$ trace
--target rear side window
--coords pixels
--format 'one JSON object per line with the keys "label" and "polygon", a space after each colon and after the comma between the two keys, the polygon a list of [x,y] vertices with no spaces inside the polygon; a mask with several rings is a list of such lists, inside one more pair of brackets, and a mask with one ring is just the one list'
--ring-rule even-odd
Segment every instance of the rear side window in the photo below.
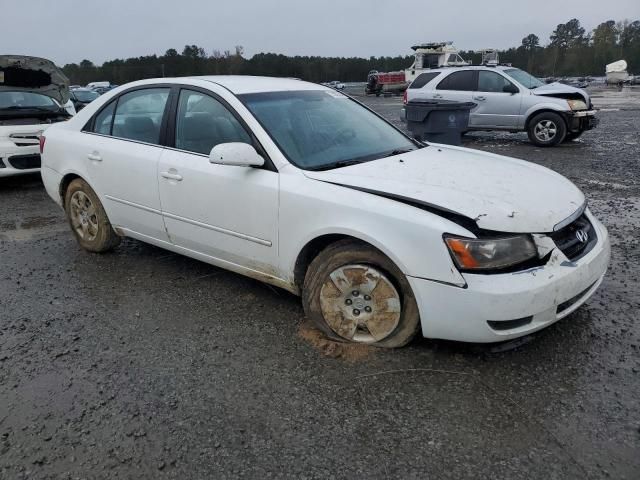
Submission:
{"label": "rear side window", "polygon": [[115,106],[115,101],[113,101],[99,112],[95,119],[94,125],[93,132],[100,134],[107,135],[111,135],[111,129],[113,117]]}
{"label": "rear side window", "polygon": [[439,90],[468,91],[475,91],[475,71],[471,70],[456,71],[449,75],[440,82],[436,88]]}
{"label": "rear side window", "polygon": [[430,82],[440,74],[440,72],[431,72],[427,73],[422,73],[413,81],[409,87],[411,89],[416,89],[421,88]]}
{"label": "rear side window", "polygon": [[222,103],[210,96],[202,93],[185,89],[180,92],[176,122],[175,147],[179,149],[208,155],[213,147],[223,143],[238,142],[251,144],[253,140],[236,118]]}
{"label": "rear side window", "polygon": [[129,92],[118,98],[115,114],[113,118],[112,136],[153,144],[159,144],[161,127],[165,108],[169,94],[169,88],[154,88]]}

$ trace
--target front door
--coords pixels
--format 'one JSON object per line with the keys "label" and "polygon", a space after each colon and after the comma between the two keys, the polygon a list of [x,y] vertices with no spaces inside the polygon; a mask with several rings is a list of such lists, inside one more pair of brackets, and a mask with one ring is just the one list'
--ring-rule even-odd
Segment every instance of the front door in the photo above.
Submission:
{"label": "front door", "polygon": [[517,128],[520,115],[520,108],[522,100],[521,92],[515,93],[505,92],[504,87],[519,88],[502,75],[493,71],[479,70],[478,75],[478,85],[472,100],[477,106],[470,115],[470,125],[479,128],[483,127],[505,129]]}
{"label": "front door", "polygon": [[247,268],[271,274],[277,259],[278,173],[267,169],[210,164],[208,156],[214,145],[231,142],[253,143],[252,137],[229,109],[218,99],[199,91],[182,88],[178,98],[174,132],[174,148],[168,148],[162,153],[159,164],[158,177],[163,216],[170,239],[177,246]]}

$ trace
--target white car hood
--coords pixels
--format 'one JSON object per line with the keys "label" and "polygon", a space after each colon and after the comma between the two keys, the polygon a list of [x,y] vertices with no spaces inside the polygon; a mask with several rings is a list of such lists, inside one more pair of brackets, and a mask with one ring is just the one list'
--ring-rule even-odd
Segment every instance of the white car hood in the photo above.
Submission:
{"label": "white car hood", "polygon": [[585,90],[558,82],[554,82],[549,84],[544,85],[531,90],[535,95],[546,96],[553,96],[567,94],[578,94],[582,96],[589,107],[589,95]]}
{"label": "white car hood", "polygon": [[69,100],[69,80],[59,68],[51,61],[43,58],[15,55],[0,55],[0,91],[24,91],[42,94],[53,98],[63,107]]}
{"label": "white car hood", "polygon": [[541,233],[553,231],[555,227],[584,206],[585,198],[581,191],[566,178],[546,168],[527,162],[463,148],[432,145],[423,149],[400,155],[352,166],[325,171],[304,171],[305,177],[354,188],[401,200],[411,200],[426,206],[459,214],[474,220],[480,228],[495,231],[517,233]]}

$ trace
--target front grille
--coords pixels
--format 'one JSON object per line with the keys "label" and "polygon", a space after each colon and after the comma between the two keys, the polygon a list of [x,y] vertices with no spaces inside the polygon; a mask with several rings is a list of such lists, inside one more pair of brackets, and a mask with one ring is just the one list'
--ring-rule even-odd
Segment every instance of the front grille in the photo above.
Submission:
{"label": "front grille", "polygon": [[576,260],[587,254],[593,247],[597,240],[597,236],[595,230],[585,214],[584,214],[570,224],[557,231],[550,234],[556,245],[565,255],[569,260]]}
{"label": "front grille", "polygon": [[12,134],[8,135],[15,145],[19,147],[33,146],[39,144],[39,134]]}
{"label": "front grille", "polygon": [[32,169],[41,167],[41,158],[39,154],[33,154],[29,155],[18,155],[7,158],[8,163],[16,169]]}
{"label": "front grille", "polygon": [[487,321],[488,325],[493,329],[499,331],[509,330],[517,328],[522,327],[531,323],[533,319],[533,316],[529,316],[518,319],[502,321]]}
{"label": "front grille", "polygon": [[557,306],[557,313],[559,314],[566,310],[572,306],[577,302],[582,299],[583,296],[594,286],[596,282],[595,282],[578,294],[566,301]]}

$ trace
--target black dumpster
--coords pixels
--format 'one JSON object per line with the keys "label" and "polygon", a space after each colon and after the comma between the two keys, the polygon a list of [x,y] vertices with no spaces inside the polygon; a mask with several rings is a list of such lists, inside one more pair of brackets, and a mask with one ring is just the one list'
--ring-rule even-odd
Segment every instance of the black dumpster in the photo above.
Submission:
{"label": "black dumpster", "polygon": [[462,145],[462,135],[468,128],[470,110],[477,105],[472,102],[460,102],[444,100],[409,101],[405,107],[405,119],[409,130],[416,139],[453,145]]}

